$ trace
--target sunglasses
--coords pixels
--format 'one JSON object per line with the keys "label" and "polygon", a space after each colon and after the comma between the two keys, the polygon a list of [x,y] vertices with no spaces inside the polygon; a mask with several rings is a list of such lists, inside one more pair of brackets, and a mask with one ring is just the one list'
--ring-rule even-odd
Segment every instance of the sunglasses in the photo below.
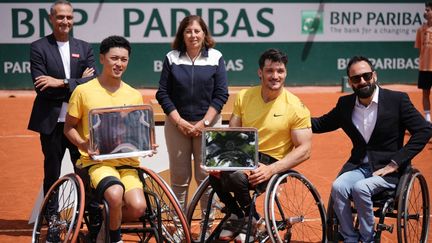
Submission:
{"label": "sunglasses", "polygon": [[352,83],[356,84],[360,83],[362,78],[366,81],[370,81],[371,80],[373,76],[373,72],[367,72],[362,74],[351,76],[350,79],[352,82]]}

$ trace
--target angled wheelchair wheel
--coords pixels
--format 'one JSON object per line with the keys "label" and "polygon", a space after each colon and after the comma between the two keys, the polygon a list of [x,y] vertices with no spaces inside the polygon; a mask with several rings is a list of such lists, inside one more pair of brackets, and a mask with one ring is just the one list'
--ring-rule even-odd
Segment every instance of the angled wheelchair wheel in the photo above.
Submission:
{"label": "angled wheelchair wheel", "polygon": [[326,216],[326,235],[328,242],[336,242],[343,241],[342,237],[339,233],[339,224],[333,208],[333,200],[331,196],[330,195],[327,207]]}
{"label": "angled wheelchair wheel", "polygon": [[150,212],[150,218],[154,220],[153,224],[157,226],[159,242],[191,242],[189,227],[184,214],[181,209],[180,205],[175,197],[173,192],[167,184],[158,174],[147,168],[141,166],[140,171],[140,176],[144,183],[144,188],[148,204],[147,207]]}
{"label": "angled wheelchair wheel", "polygon": [[197,189],[188,207],[187,212],[187,221],[191,228],[191,233],[193,242],[212,242],[215,236],[216,229],[221,228],[218,227],[225,216],[225,213],[221,211],[225,206],[219,199],[216,194],[212,189],[209,181],[209,177],[206,177]]}
{"label": "angled wheelchair wheel", "polygon": [[399,242],[409,243],[414,242],[427,242],[429,226],[429,219],[430,207],[428,187],[424,176],[416,169],[412,169],[411,174],[407,180],[401,181],[403,187],[399,198],[398,207],[397,228],[398,238]]}
{"label": "angled wheelchair wheel", "polygon": [[32,236],[32,242],[74,242],[77,240],[83,216],[84,208],[84,188],[83,183],[79,176],[72,174],[68,174],[58,179],[51,187],[46,195],[34,225]]}
{"label": "angled wheelchair wheel", "polygon": [[294,171],[290,171],[285,173],[276,175],[271,178],[267,187],[267,191],[264,208],[265,212],[266,227],[272,242],[326,242],[326,215],[324,206],[318,193],[314,186],[302,175]]}

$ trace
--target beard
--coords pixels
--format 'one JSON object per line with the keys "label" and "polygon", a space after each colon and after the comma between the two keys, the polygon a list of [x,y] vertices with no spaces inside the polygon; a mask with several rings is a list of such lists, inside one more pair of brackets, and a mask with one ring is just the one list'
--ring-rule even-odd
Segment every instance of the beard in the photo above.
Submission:
{"label": "beard", "polygon": [[360,98],[367,98],[371,97],[374,92],[376,88],[376,83],[374,82],[375,83],[370,83],[360,87],[354,88],[356,87],[352,87],[353,90],[356,95]]}

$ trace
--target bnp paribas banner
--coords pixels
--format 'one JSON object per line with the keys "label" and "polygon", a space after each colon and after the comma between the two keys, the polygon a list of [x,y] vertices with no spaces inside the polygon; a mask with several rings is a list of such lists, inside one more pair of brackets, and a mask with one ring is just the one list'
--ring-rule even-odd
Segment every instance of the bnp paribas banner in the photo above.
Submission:
{"label": "bnp paribas banner", "polygon": [[[383,83],[415,83],[417,78],[418,52],[414,47],[416,29],[424,22],[423,13],[425,4],[420,1],[397,1],[393,3],[357,3],[353,1],[322,3],[311,1],[288,2],[280,1],[195,1],[188,2],[147,1],[72,1],[74,8],[74,36],[92,43],[97,56],[100,41],[110,35],[122,35],[132,43],[133,49],[130,63],[124,79],[136,87],[157,87],[164,56],[169,50],[177,28],[181,19],[190,14],[197,14],[203,17],[217,43],[216,47],[224,54],[230,85],[252,85],[258,83],[256,72],[258,56],[267,48],[280,48],[289,55],[287,85],[329,85],[340,84],[349,58],[354,55],[363,55],[371,58],[378,72],[379,81]],[[29,47],[31,42],[51,33],[51,29],[48,18],[51,2],[35,1],[0,1],[0,62],[2,69],[0,73],[0,89],[13,89],[32,88],[29,59]]]}

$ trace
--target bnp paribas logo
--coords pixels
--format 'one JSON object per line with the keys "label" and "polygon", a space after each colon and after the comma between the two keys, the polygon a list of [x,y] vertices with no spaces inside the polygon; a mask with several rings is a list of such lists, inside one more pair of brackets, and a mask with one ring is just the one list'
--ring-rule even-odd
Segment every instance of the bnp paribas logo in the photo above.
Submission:
{"label": "bnp paribas logo", "polygon": [[319,11],[315,11],[310,10],[306,11],[302,11],[301,15],[302,19],[302,24],[301,29],[302,27],[301,33],[304,34],[319,34],[323,33],[323,12]]}

